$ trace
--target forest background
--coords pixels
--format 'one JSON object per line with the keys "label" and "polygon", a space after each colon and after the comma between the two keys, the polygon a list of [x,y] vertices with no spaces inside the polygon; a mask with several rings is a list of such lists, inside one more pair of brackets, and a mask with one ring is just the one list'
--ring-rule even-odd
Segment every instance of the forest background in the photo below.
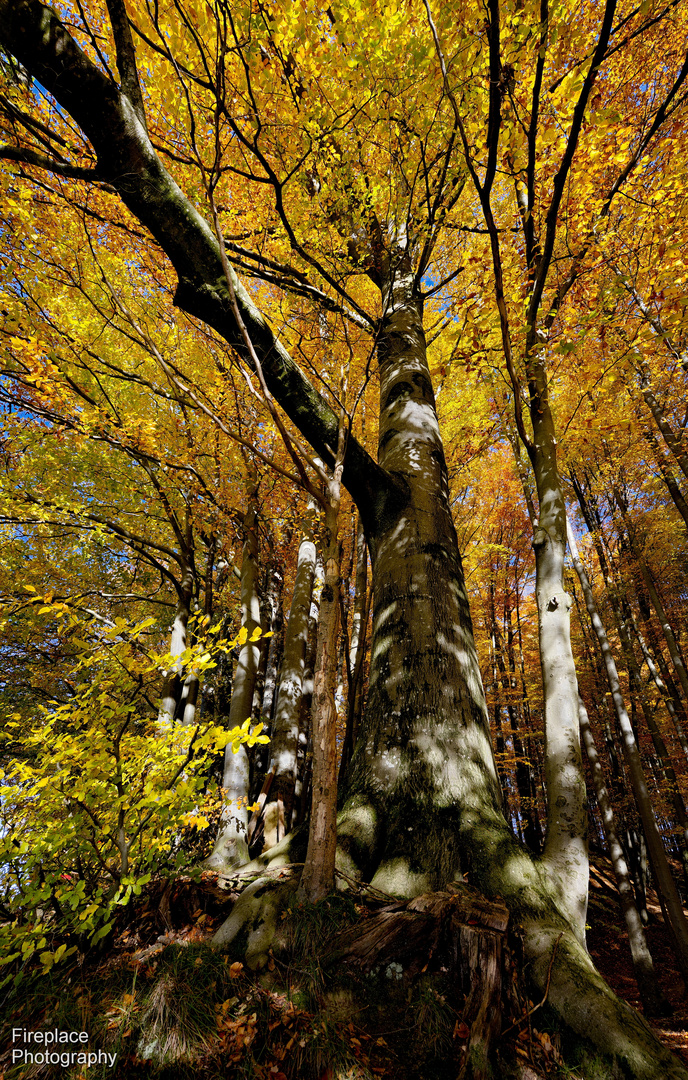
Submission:
{"label": "forest background", "polygon": [[[686,589],[688,509],[686,279],[686,7],[680,3],[427,5],[200,4],[59,6],[51,22],[38,2],[0,2],[1,218],[3,718],[2,921],[6,993],[110,943],[121,911],[163,877],[204,865],[227,877],[265,850],[260,867],[306,864],[299,895],[315,902],[334,888],[336,774],[350,806],[375,788],[392,823],[361,864],[354,835],[368,819],[339,819],[340,873],[407,900],[458,879],[512,902],[476,851],[486,835],[464,839],[459,873],[450,837],[469,835],[465,778],[457,786],[461,823],[425,801],[418,778],[393,787],[382,774],[404,771],[427,729],[403,718],[390,736],[397,698],[446,684],[489,724],[494,752],[461,743],[463,761],[476,754],[508,827],[561,883],[555,899],[579,943],[585,927],[586,833],[615,860],[646,1011],[665,1009],[642,935],[649,864],[687,976],[688,934],[679,898],[688,888]],[[631,1076],[650,1075],[660,1050],[623,1047],[601,1033],[595,1048],[623,1058]],[[559,972],[555,931],[537,955],[540,984]],[[242,958],[254,969],[267,965],[270,950],[250,936]],[[414,508],[408,540],[397,504],[404,484]],[[567,514],[576,562],[565,563]],[[299,858],[285,842],[302,824]],[[455,591],[458,614],[436,614]],[[464,578],[477,650],[462,602]],[[580,764],[579,721],[588,765]]]}

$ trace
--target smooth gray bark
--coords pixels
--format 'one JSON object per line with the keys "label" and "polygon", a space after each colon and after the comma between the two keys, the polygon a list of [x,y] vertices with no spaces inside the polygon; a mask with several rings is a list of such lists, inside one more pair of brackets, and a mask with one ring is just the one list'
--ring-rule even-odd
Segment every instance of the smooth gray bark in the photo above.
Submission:
{"label": "smooth gray bark", "polygon": [[500,814],[501,800],[455,530],[449,510],[447,472],[426,356],[421,303],[407,255],[398,249],[383,286],[384,317],[378,343],[380,382],[379,460],[382,467],[397,480],[399,505],[366,534],[373,568],[374,601],[370,688],[359,736],[346,776],[344,808],[338,826],[340,850],[349,849],[356,872],[373,872],[373,885],[391,893],[409,897],[461,877],[471,850],[474,864],[492,856],[469,838],[485,816],[499,831],[507,826]]}
{"label": "smooth gray bark", "polygon": [[557,461],[554,425],[549,403],[546,371],[537,344],[532,344],[527,361],[531,399],[532,445],[529,451],[537,488],[539,515],[533,538],[536,566],[536,591],[545,719],[545,775],[547,794],[547,827],[542,858],[555,872],[560,883],[562,903],[568,911],[580,940],[584,944],[588,891],[587,798],[582,762],[578,716],[578,687],[570,636],[570,612],[572,600],[564,585],[564,565],[566,546],[566,512]]}
{"label": "smooth gray bark", "polygon": [[269,829],[266,819],[266,843],[271,839],[274,827],[276,840],[285,834],[291,817],[296,779],[302,693],[311,596],[317,556],[315,545],[308,534],[302,538],[299,548],[296,575],[288,623],[286,629],[278,695],[271,744],[271,763],[277,767],[265,816],[277,814]]}
{"label": "smooth gray bark", "polygon": [[[233,685],[228,721],[229,730],[241,726],[251,715],[254,689],[260,654],[259,643],[250,641],[254,631],[260,627],[260,600],[258,590],[257,488],[254,475],[250,472],[248,480],[248,505],[243,524],[244,539],[242,553],[241,584],[241,624],[247,635],[247,639],[240,649]],[[249,860],[247,837],[250,771],[248,756],[245,746],[241,745],[235,754],[230,742],[225,749],[223,780],[223,792],[225,803],[214,848],[206,863],[208,867],[226,873]]]}

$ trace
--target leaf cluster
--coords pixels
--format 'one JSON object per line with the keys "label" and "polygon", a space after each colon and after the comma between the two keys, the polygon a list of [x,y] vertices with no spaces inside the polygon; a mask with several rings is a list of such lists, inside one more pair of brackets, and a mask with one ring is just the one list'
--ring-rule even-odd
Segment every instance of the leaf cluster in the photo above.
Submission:
{"label": "leaf cluster", "polygon": [[[80,624],[80,617],[63,604],[44,603],[42,607],[70,624],[72,642],[78,650],[72,677],[76,692],[68,702],[39,705],[29,722],[18,713],[6,717],[1,735],[4,751],[13,757],[0,774],[2,837],[0,844],[0,884],[4,919],[0,934],[3,957],[0,963],[8,972],[0,982],[17,984],[30,972],[47,973],[55,963],[104,939],[112,928],[117,908],[126,905],[152,877],[177,871],[191,861],[185,841],[189,830],[206,830],[223,794],[209,789],[207,775],[214,757],[230,743],[235,753],[242,746],[268,742],[260,724],[252,728],[249,720],[229,731],[209,722],[185,727],[160,718],[151,709],[146,689],[172,657],[149,650],[146,635],[155,621],[151,618],[135,623],[120,618],[107,631]],[[233,649],[247,637],[245,631],[229,642],[219,634],[219,626],[207,626],[183,657],[184,663],[200,674],[216,665],[219,654]]]}

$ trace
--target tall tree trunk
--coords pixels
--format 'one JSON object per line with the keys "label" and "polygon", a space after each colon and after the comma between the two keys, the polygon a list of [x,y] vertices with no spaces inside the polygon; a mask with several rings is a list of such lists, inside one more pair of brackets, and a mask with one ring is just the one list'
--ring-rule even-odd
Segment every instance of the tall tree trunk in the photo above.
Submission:
{"label": "tall tree trunk", "polygon": [[[515,768],[520,807],[520,816],[524,823],[524,839],[527,846],[535,853],[539,853],[542,838],[537,811],[537,802],[535,796],[535,782],[533,768],[526,756],[517,718],[517,711],[511,697],[508,706],[514,753],[516,761]],[[511,696],[516,690],[515,661],[511,608],[507,605],[506,609],[507,625],[507,648],[509,668],[508,685]]]}
{"label": "tall tree trunk", "polygon": [[[198,674],[194,671],[190,671],[185,680],[179,704],[177,708],[177,717],[184,726],[190,726],[196,722],[198,700],[201,689],[201,681]],[[204,616],[211,617],[213,608],[213,583],[216,546],[216,540],[214,536],[206,542],[208,550],[204,584],[204,603],[203,610]]]}
{"label": "tall tree trunk", "polygon": [[285,825],[287,832],[301,823],[307,815],[309,788],[312,770],[312,736],[311,732],[315,674],[322,592],[325,574],[322,551],[316,546],[316,562],[311,593],[301,695],[299,711],[299,727],[295,781],[291,819],[287,818]]}
{"label": "tall tree trunk", "polygon": [[270,580],[274,586],[276,607],[274,611],[271,627],[273,634],[269,645],[268,656],[260,714],[260,719],[268,728],[272,724],[277,697],[279,670],[284,647],[284,620],[282,610],[282,593],[284,581],[281,570],[275,570]]}
{"label": "tall tree trunk", "polygon": [[557,462],[554,420],[551,412],[546,369],[535,332],[528,330],[526,367],[530,393],[530,412],[534,439],[527,447],[535,480],[539,509],[537,518],[529,479],[526,474],[516,433],[511,430],[509,435],[533,530],[533,543],[536,567],[536,590],[545,723],[545,773],[547,796],[547,827],[542,857],[557,874],[564,903],[584,942],[588,892],[587,799],[583,772],[578,717],[578,687],[570,637],[570,617],[571,599],[564,587],[564,560],[566,548],[566,511]]}
{"label": "tall tree trunk", "polygon": [[547,794],[547,829],[542,857],[561,882],[562,902],[584,943],[588,888],[587,825],[587,798],[582,763],[578,714],[578,689],[570,636],[570,610],[572,601],[564,585],[564,562],[566,547],[566,511],[557,462],[554,420],[550,408],[545,364],[540,354],[541,348],[534,334],[529,334],[526,363],[530,393],[530,412],[534,438],[529,450],[538,495],[539,517],[533,538],[536,566],[536,590],[545,720],[545,770]]}
{"label": "tall tree trunk", "polygon": [[[670,687],[664,683],[656,666],[651,651],[633,618],[632,625],[650,674],[672,720],[678,740],[685,755],[688,760],[688,742],[683,725],[685,721],[685,714],[678,698],[674,696]],[[658,649],[657,656],[658,660],[663,668],[663,675],[667,675],[666,666],[663,662],[663,658]]]}
{"label": "tall tree trunk", "polygon": [[657,399],[652,387],[652,376],[648,366],[638,353],[640,369],[639,380],[641,393],[667,446],[674,457],[684,475],[688,480],[688,455],[682,445],[681,437],[676,434]]}
{"label": "tall tree trunk", "polygon": [[[283,570],[271,557],[267,570],[267,581],[264,604],[262,614],[264,634],[261,640],[261,658],[259,669],[264,665],[262,679],[257,679],[253,700],[252,717],[255,724],[262,723],[265,729],[263,733],[269,736],[279,660],[281,654],[283,622],[281,608],[281,602],[283,583]],[[256,777],[261,778],[268,772],[269,744],[256,744],[252,775],[252,791]]]}
{"label": "tall tree trunk", "polygon": [[[657,589],[651,572],[640,548],[635,528],[628,515],[624,500],[615,486],[613,492],[614,502],[620,512],[625,530],[617,526],[618,533],[630,552],[641,578],[662,630],[674,668],[679,678],[686,702],[688,702],[688,672],[672,627]],[[642,594],[642,586],[638,585],[638,593]]]}
{"label": "tall tree trunk", "polygon": [[[519,593],[516,587],[515,596],[516,636],[518,643],[518,665],[521,688],[524,729],[528,750],[528,764],[534,820],[537,830],[537,845],[532,849],[539,853],[543,838],[542,821],[545,817],[545,813],[540,813],[539,792],[544,791],[544,776],[542,748],[536,736],[526,680]],[[542,803],[543,809],[546,804],[543,799]]]}
{"label": "tall tree trunk", "polygon": [[673,805],[675,816],[675,822],[681,830],[681,838],[678,843],[679,855],[683,868],[684,880],[688,886],[688,817],[684,800],[679,788],[675,770],[667,746],[656,722],[653,709],[647,698],[636,659],[633,652],[628,623],[632,623],[632,615],[629,609],[625,619],[620,620],[620,635],[623,649],[627,659],[631,684],[635,686],[647,729],[651,737],[657,760],[658,768],[664,779],[664,786],[658,785],[659,789],[664,791]]}
{"label": "tall tree trunk", "polygon": [[574,532],[569,526],[569,544],[574,565],[580,581],[589,615],[602,652],[612,697],[623,739],[623,749],[637,805],[647,842],[656,885],[670,927],[676,943],[678,961],[684,980],[688,980],[688,927],[668,863],[645,781],[639,751],[622,696],[616,667],[607,636],[596,609],[588,577],[578,554]]}
{"label": "tall tree trunk", "polygon": [[365,652],[368,617],[371,596],[367,586],[367,574],[368,554],[362,521],[359,513],[356,531],[356,569],[354,607],[349,655],[349,671],[346,728],[342,747],[339,780],[341,785],[347,768],[355,742],[361,716],[363,693],[363,682],[362,671]]}
{"label": "tall tree trunk", "polygon": [[504,812],[509,818],[509,811],[507,795],[506,750],[506,744],[502,724],[502,711],[501,688],[509,685],[503,681],[506,676],[503,658],[501,654],[501,642],[498,646],[498,633],[496,621],[494,576],[491,572],[489,587],[489,610],[490,624],[489,629],[491,653],[493,708],[493,719],[495,732],[496,758],[497,767],[504,800]]}
{"label": "tall tree trunk", "polygon": [[275,779],[272,786],[271,799],[266,808],[265,842],[268,846],[284,836],[292,813],[297,767],[297,758],[304,671],[312,590],[316,563],[316,548],[308,532],[302,539],[299,548],[296,577],[285,638],[271,746],[271,763],[276,766]]}
{"label": "tall tree trunk", "polygon": [[688,530],[688,504],[667,462],[663,452],[653,432],[649,430],[644,430],[643,435],[651,449],[663,480],[676,508],[681,516]]}
{"label": "tall tree trunk", "polygon": [[[412,896],[460,877],[468,865],[473,830],[492,826],[505,840],[509,830],[499,812],[501,801],[456,535],[449,509],[446,467],[425,351],[421,301],[406,254],[398,252],[398,263],[386,269],[382,321],[378,342],[380,381],[379,462],[396,481],[396,496],[375,526],[366,528],[372,564],[374,599],[370,686],[360,733],[346,777],[344,810],[339,825],[339,847],[350,852],[353,869],[374,871],[373,885],[398,896]],[[461,766],[461,761],[475,761],[475,778],[485,813],[467,814],[460,809],[473,784]]]}
{"label": "tall tree trunk", "polygon": [[671,1011],[658,984],[650,951],[647,942],[639,912],[635,904],[628,868],[617,832],[614,818],[586,709],[581,697],[579,701],[581,737],[587,755],[603,826],[606,841],[619,892],[620,903],[626,926],[636,980],[646,1014],[653,1016],[666,1015]]}
{"label": "tall tree trunk", "polygon": [[334,889],[335,856],[337,843],[336,810],[337,801],[335,684],[337,672],[337,644],[340,614],[340,549],[338,525],[345,440],[344,416],[340,421],[337,457],[332,475],[328,480],[325,498],[325,573],[319,611],[311,725],[313,752],[312,801],[307,852],[297,896],[315,904]]}
{"label": "tall tree trunk", "polygon": [[[248,477],[248,506],[243,522],[244,539],[242,553],[241,584],[241,603],[242,629],[246,629],[247,639],[240,649],[233,685],[228,721],[230,730],[242,724],[250,718],[256,677],[260,655],[260,644],[251,640],[254,631],[260,627],[260,615],[257,513],[257,483],[252,470]],[[214,848],[206,863],[208,867],[226,873],[249,860],[247,839],[250,769],[247,751],[242,744],[235,754],[230,742],[225,749],[223,781],[224,807]]]}
{"label": "tall tree trunk", "polygon": [[684,700],[688,703],[688,673],[685,662],[669,619],[654,582],[650,571],[641,555],[633,538],[631,536],[631,547],[634,552],[648,594],[655,611],[668,647],[669,653],[683,690]]}

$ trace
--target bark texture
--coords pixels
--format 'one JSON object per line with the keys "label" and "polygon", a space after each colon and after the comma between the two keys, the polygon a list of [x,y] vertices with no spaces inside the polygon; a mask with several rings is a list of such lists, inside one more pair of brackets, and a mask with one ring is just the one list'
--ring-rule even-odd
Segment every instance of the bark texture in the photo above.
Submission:
{"label": "bark texture", "polygon": [[340,548],[338,531],[344,440],[344,427],[342,418],[337,459],[332,477],[328,480],[325,501],[325,570],[318,624],[311,726],[313,751],[312,800],[307,854],[297,896],[314,904],[334,890],[334,875],[337,840],[336,813],[337,793],[335,684],[337,672],[337,642],[339,634],[340,604]]}
{"label": "bark texture", "polygon": [[343,809],[338,828],[340,849],[348,849],[355,872],[373,873],[373,885],[395,895],[410,897],[459,878],[471,859],[481,861],[475,830],[481,830],[483,812],[490,822],[499,818],[501,801],[456,534],[449,509],[447,472],[426,356],[421,300],[407,256],[402,249],[388,267],[383,294],[384,315],[379,337],[380,407],[379,462],[397,485],[396,503],[366,531],[372,565],[374,597],[370,687],[359,736],[347,774]]}
{"label": "bark texture", "polygon": [[184,684],[182,673],[181,657],[187,648],[187,631],[195,585],[195,577],[191,565],[184,567],[181,583],[178,587],[178,599],[170,635],[170,645],[169,652],[172,659],[171,667],[165,672],[162,691],[159,718],[173,720],[177,716],[182,699]]}

